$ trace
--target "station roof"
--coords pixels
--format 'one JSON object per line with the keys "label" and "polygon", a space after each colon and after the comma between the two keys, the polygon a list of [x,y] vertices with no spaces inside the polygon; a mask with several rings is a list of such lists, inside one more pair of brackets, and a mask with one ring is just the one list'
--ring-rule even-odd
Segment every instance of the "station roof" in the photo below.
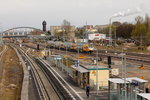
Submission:
{"label": "station roof", "polygon": [[[123,84],[124,82],[124,80],[120,78],[109,78],[109,81],[115,83],[119,84]],[[127,80],[126,83],[129,83]]]}
{"label": "station roof", "polygon": [[[134,79],[134,81],[138,81],[140,83],[145,83],[149,81],[145,80],[144,80],[137,77],[128,77],[130,78],[126,78],[126,83],[131,83]],[[124,83],[124,79],[118,78],[109,78],[109,81],[115,83],[119,84],[123,84]]]}
{"label": "station roof", "polygon": [[139,93],[138,95],[146,99],[150,100],[150,93]]}
{"label": "station roof", "polygon": [[136,77],[131,77],[126,79],[131,82],[133,81],[131,80],[135,80],[141,83],[145,83],[149,81],[145,80],[142,79],[137,77]]}
{"label": "station roof", "polygon": [[107,68],[107,67],[103,65],[97,65],[99,66],[91,64],[86,65],[88,64],[82,64],[81,66],[88,70],[109,70],[109,68]]}
{"label": "station roof", "polygon": [[89,72],[89,71],[81,66],[75,67],[76,66],[71,66],[72,68],[80,72],[80,73],[84,73]]}

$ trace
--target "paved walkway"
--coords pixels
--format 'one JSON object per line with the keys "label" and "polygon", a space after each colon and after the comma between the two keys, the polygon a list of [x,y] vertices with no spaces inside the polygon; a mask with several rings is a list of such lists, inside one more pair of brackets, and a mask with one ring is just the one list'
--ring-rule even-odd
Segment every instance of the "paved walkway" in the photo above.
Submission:
{"label": "paved walkway", "polygon": [[[64,72],[60,71],[62,70],[57,67],[53,67],[54,70],[61,75],[64,79],[77,93],[85,100],[108,100],[108,92],[106,91],[98,91],[98,96],[96,91],[90,91],[90,95],[88,99],[86,95],[85,89],[80,88],[77,84],[72,81],[71,77]],[[45,61],[51,65],[50,61],[47,60]]]}

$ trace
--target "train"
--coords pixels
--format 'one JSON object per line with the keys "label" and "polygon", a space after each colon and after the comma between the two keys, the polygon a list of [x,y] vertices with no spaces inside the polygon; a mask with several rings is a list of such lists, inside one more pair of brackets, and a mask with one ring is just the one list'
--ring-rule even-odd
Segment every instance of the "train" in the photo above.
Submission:
{"label": "train", "polygon": [[82,52],[90,52],[91,53],[95,50],[96,50],[93,46],[93,44],[92,43],[80,42],[76,43],[72,42],[68,42],[54,41],[48,41],[47,46],[49,48],[54,48],[66,50],[66,49],[70,51],[75,51],[79,52],[77,51]]}

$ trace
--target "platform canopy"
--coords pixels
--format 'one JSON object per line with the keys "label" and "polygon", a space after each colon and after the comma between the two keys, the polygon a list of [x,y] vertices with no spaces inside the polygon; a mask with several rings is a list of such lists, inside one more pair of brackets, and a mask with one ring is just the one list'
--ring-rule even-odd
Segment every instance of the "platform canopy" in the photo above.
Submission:
{"label": "platform canopy", "polygon": [[[126,84],[127,83],[133,83],[131,82],[136,81],[140,83],[145,83],[149,81],[145,80],[144,80],[137,77],[128,77],[130,78],[126,78]],[[121,78],[109,78],[109,81],[113,83],[122,84],[125,82],[125,80]]]}
{"label": "platform canopy", "polygon": [[70,67],[72,67],[72,68],[80,72],[80,73],[84,73],[89,72],[89,71],[81,66],[75,67],[74,65]]}
{"label": "platform canopy", "polygon": [[[124,80],[120,78],[109,78],[109,81],[113,83],[122,84],[124,83]],[[126,83],[129,83],[127,80]]]}
{"label": "platform canopy", "polygon": [[150,100],[150,93],[139,93],[138,95],[146,99]]}
{"label": "platform canopy", "polygon": [[131,82],[134,80],[135,80],[141,83],[145,83],[149,81],[136,77],[130,77],[126,79]]}

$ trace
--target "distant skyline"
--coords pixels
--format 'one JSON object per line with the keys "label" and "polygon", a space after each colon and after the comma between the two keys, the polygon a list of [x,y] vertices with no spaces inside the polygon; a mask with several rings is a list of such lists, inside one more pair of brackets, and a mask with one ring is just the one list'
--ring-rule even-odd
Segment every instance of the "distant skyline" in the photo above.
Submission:
{"label": "distant skyline", "polygon": [[150,16],[150,0],[1,0],[0,13],[0,26],[1,30],[5,30],[11,28],[21,26],[29,26],[42,29],[42,20],[46,20],[48,28],[49,30],[49,26],[56,25],[61,25],[64,19],[68,20],[73,25],[78,26],[82,26],[86,24],[86,21],[88,25],[98,25],[109,24],[109,18],[116,13],[128,10],[129,9],[134,9],[138,7],[138,8],[142,9],[142,12],[134,15],[124,17],[120,17],[112,19],[114,21],[119,21],[124,22],[122,21],[134,22],[134,20],[135,16],[139,16],[137,15],[144,16],[147,12]]}

